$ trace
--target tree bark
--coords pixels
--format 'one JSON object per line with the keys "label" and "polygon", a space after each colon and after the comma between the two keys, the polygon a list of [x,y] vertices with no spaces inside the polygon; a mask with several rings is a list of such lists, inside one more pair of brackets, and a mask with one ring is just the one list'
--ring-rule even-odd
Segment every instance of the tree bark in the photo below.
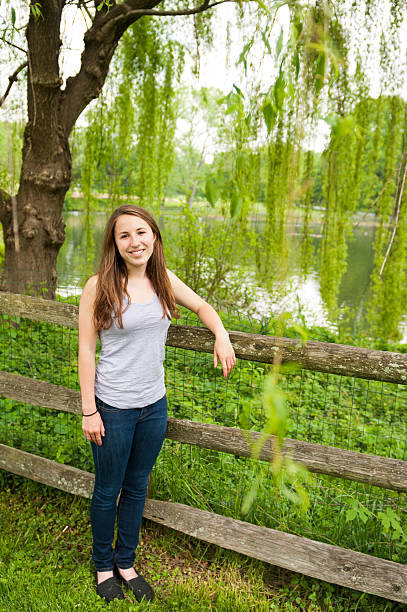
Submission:
{"label": "tree bark", "polygon": [[[31,13],[26,33],[28,48],[28,74],[27,85],[28,121],[25,128],[22,153],[22,163],[19,187],[16,197],[17,211],[17,233],[13,227],[12,209],[10,200],[4,200],[0,211],[5,247],[5,265],[1,289],[19,293],[41,294],[45,297],[54,298],[57,280],[56,267],[56,258],[65,237],[62,215],[63,201],[71,180],[71,160],[68,143],[68,135],[61,124],[59,108],[62,81],[59,76],[60,22],[64,2],[49,0],[41,3],[42,18],[36,19]],[[20,248],[16,248],[16,232]]]}
{"label": "tree bark", "polygon": [[[28,76],[27,81],[28,121],[25,129],[22,153],[22,164],[18,191],[14,199],[0,190],[0,220],[2,224],[5,246],[5,266],[0,289],[15,293],[26,293],[54,299],[57,284],[56,261],[65,236],[62,214],[64,198],[71,181],[71,158],[68,139],[75,122],[91,100],[98,97],[107,76],[112,58],[121,37],[128,27],[144,15],[191,14],[209,9],[212,5],[205,1],[197,7],[183,11],[152,11],[161,0],[128,0],[119,4],[115,3],[96,11],[91,26],[84,36],[85,46],[82,56],[81,67],[77,75],[68,79],[65,90],[61,89],[62,81],[59,74],[60,28],[61,17],[66,0],[42,0],[40,4],[41,15],[37,18],[31,11],[26,34],[28,49]],[[13,227],[13,210],[12,201],[16,202],[17,220]]]}

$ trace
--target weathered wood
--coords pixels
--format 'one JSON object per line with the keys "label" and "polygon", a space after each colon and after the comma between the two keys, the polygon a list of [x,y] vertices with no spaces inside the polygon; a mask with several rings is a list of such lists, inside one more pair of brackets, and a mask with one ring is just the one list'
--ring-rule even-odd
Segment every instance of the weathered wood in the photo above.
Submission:
{"label": "weathered wood", "polygon": [[[289,362],[296,363],[298,368],[380,381],[407,384],[407,354],[402,354],[337,344],[309,341],[303,347],[298,340],[231,331],[230,336],[237,358],[271,364],[277,352],[281,350],[281,358],[283,363]],[[11,315],[16,315],[38,321],[43,321],[76,328],[78,308],[73,305],[21,295],[0,292],[0,312]],[[204,328],[180,325],[171,325],[168,333],[167,344],[169,346],[209,353],[213,353],[213,336],[210,331]]]}
{"label": "weathered wood", "polygon": [[[407,461],[350,451],[334,447],[285,438],[283,448],[283,455],[288,456],[304,465],[312,472],[334,476],[401,492],[407,491]],[[195,445],[199,447],[218,451],[244,457],[256,457],[261,460],[270,461],[273,457],[273,449],[276,437],[253,431],[247,431],[236,428],[169,418],[166,437],[172,440]]]}
{"label": "weathered wood", "polygon": [[266,562],[322,580],[397,601],[407,603],[407,566],[381,559],[362,553],[315,541],[269,528],[254,525],[235,519],[176,503],[147,500],[144,512],[146,518],[191,536]]}
{"label": "weathered wood", "polygon": [[94,475],[79,469],[66,465],[1,444],[0,445],[0,468],[15,474],[26,477],[52,487],[87,498],[91,496],[93,489]]}
{"label": "weathered wood", "polygon": [[[381,559],[362,553],[315,541],[302,537],[255,525],[181,504],[148,499],[144,511],[144,517],[165,526],[221,547],[294,571],[319,579],[407,604],[407,566]],[[88,498],[91,494],[94,479],[93,474],[12,448],[0,444],[0,468],[32,479],[39,482]]]}
{"label": "weathered wood", "polygon": [[[407,461],[377,456],[286,438],[284,441],[283,454],[289,456],[305,465],[312,472],[325,474],[402,492],[407,490]],[[243,457],[253,457],[253,446],[259,448],[258,459],[269,461],[272,457],[274,438],[260,433],[222,426],[177,419],[169,417],[166,437],[172,440]],[[0,396],[38,406],[79,414],[82,412],[79,392],[46,382],[31,379],[15,374],[0,372]]]}
{"label": "weathered wood", "polygon": [[0,396],[21,402],[27,403],[36,406],[54,409],[77,414],[81,414],[81,396],[79,392],[65,387],[15,374],[0,371]]}
{"label": "weathered wood", "polygon": [[13,294],[5,292],[0,292],[0,313],[6,314],[12,316],[17,316],[31,320],[56,324],[71,328],[77,328],[78,324],[78,307],[74,305],[29,296],[21,294]]}
{"label": "weathered wood", "polygon": [[[300,368],[309,370],[387,382],[407,384],[407,355],[393,352],[382,351],[339,344],[309,341],[303,346],[299,340],[260,335],[234,331],[230,331],[229,335],[237,357],[243,359],[264,363],[273,363],[276,354],[281,351],[281,363],[294,363]],[[167,345],[175,347],[194,350],[209,353],[213,353],[213,336],[207,329],[189,326],[173,325],[169,328]]]}

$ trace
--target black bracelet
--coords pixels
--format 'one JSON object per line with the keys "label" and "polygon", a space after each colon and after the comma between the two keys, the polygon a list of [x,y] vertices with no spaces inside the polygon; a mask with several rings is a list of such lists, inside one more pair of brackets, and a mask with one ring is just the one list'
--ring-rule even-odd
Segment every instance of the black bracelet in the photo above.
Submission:
{"label": "black bracelet", "polygon": [[82,414],[83,417],[87,417],[92,416],[98,412],[98,410],[96,410],[92,413],[88,414]]}

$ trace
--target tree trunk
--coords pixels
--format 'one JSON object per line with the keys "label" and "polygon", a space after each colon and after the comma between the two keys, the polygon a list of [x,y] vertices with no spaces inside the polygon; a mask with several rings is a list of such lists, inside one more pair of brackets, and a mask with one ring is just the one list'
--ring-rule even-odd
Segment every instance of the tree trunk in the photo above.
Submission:
{"label": "tree trunk", "polygon": [[[2,290],[18,293],[27,293],[31,295],[40,295],[51,299],[55,297],[57,279],[56,266],[57,256],[65,237],[65,223],[62,218],[62,211],[65,194],[69,186],[70,168],[70,158],[61,159],[56,163],[43,166],[38,174],[32,162],[28,162],[23,165],[19,191],[16,197],[17,211],[19,251],[16,250],[16,242],[14,233],[11,201],[4,207],[2,216],[3,232],[5,247],[5,264],[2,282]],[[56,175],[64,178],[58,186],[52,178]],[[23,157],[30,157],[23,149]]]}
{"label": "tree trunk", "polygon": [[58,61],[60,45],[59,29],[63,3],[47,0],[41,4],[42,17],[37,20],[31,12],[26,34],[28,46],[28,74],[27,85],[28,121],[25,129],[22,153],[22,165],[18,192],[12,206],[12,197],[5,201],[3,196],[0,211],[5,247],[5,265],[1,288],[8,291],[54,298],[57,280],[56,267],[57,256],[65,237],[62,213],[64,198],[71,181],[71,159],[68,143],[68,133],[63,123],[60,106],[62,82],[60,78]]}
{"label": "tree trunk", "polygon": [[[57,281],[56,266],[57,256],[65,237],[62,213],[64,198],[71,182],[71,160],[68,137],[78,117],[92,99],[97,98],[105,81],[113,54],[121,37],[128,27],[159,4],[161,0],[128,0],[122,3],[107,3],[94,11],[92,23],[84,38],[85,45],[79,72],[67,80],[65,90],[61,89],[62,81],[59,73],[60,27],[62,12],[68,0],[42,0],[38,3],[39,11],[30,11],[26,33],[28,74],[27,83],[27,99],[28,121],[25,129],[19,190],[14,199],[0,189],[0,220],[2,224],[5,246],[5,267],[0,288],[7,291],[54,298]],[[196,9],[181,11],[180,14],[190,14],[207,10],[210,4],[206,2]],[[168,14],[161,11],[154,14]]]}

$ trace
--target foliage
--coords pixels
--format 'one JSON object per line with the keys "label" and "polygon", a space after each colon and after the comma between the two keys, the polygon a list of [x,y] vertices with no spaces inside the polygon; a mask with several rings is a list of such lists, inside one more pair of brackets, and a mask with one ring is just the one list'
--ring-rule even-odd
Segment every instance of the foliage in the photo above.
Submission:
{"label": "foliage", "polygon": [[[309,480],[306,472],[300,471],[290,462],[281,462],[281,455],[276,454],[276,464],[270,464],[187,446],[167,440],[153,475],[152,496],[161,499],[171,499],[245,520],[403,562],[406,557],[404,495],[326,476],[315,476]],[[214,368],[212,356],[168,347],[166,360],[167,386],[171,416],[236,427],[265,432],[265,438],[272,432],[292,438],[405,460],[405,435],[407,424],[404,407],[407,398],[405,389],[392,385],[283,368],[278,388],[266,389],[266,404],[262,399],[262,388],[268,365],[241,360],[226,382]],[[76,331],[4,316],[0,336],[2,360],[1,369],[78,389],[76,366],[77,336]],[[3,399],[0,438],[8,444],[90,471],[92,462],[88,446],[82,436],[80,420],[77,416],[24,405]],[[298,329],[271,320],[261,331],[249,321],[224,315],[225,325],[230,328],[300,337]],[[309,510],[304,515],[300,506],[309,499]],[[197,321],[191,316],[180,321],[193,325]],[[308,338],[319,337],[309,331]]]}
{"label": "foliage", "polygon": [[[148,605],[134,604],[129,600],[110,604],[109,610],[149,610],[153,612],[165,609],[193,612],[210,610],[243,612],[254,608],[260,612],[280,611],[291,612],[300,608],[320,612],[345,612],[356,607],[361,612],[396,611],[396,605],[383,599],[336,586],[283,570],[191,538],[148,522],[142,530],[140,546],[137,552],[137,566],[143,567],[143,573],[156,590],[156,600]],[[44,612],[50,608],[58,612],[68,612],[77,608],[86,611],[102,610],[107,606],[95,595],[90,557],[89,501],[13,476],[2,473],[2,488],[0,494],[0,608],[6,610]]]}
{"label": "foliage", "polygon": [[215,305],[226,309],[240,307],[250,310],[250,306],[252,293],[246,282],[247,271],[252,260],[255,243],[255,235],[238,219],[232,219],[219,223],[206,213],[198,217],[195,209],[186,202],[181,207],[179,213],[170,219],[166,219],[165,233],[166,241],[172,247],[166,251],[169,268],[174,270],[190,288]]}

